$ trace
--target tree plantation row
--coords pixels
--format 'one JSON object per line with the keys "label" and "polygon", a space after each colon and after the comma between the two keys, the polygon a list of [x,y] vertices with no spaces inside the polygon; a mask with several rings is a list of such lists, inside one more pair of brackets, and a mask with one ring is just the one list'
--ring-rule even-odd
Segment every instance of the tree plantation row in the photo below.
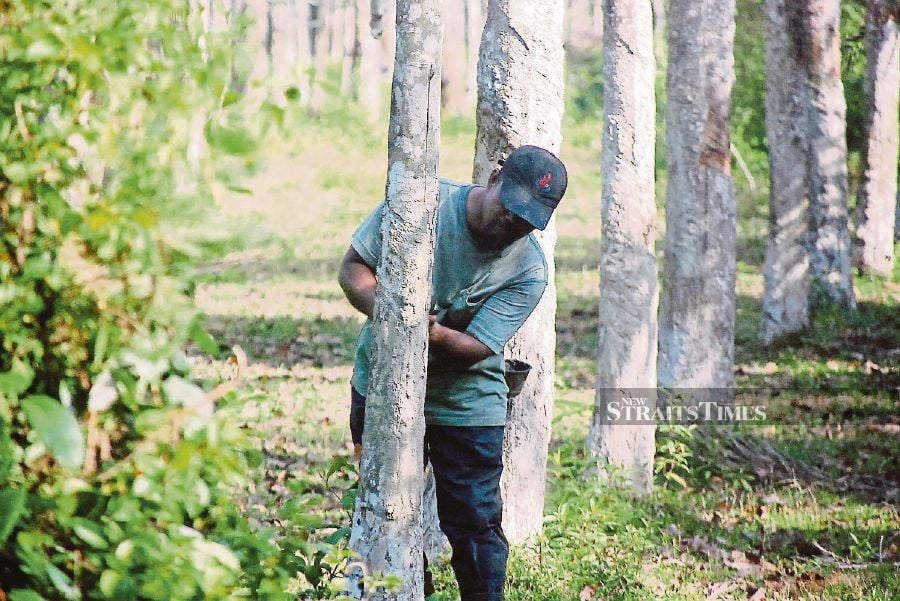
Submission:
{"label": "tree plantation row", "polygon": [[[661,291],[657,272],[655,180],[656,93],[651,3],[608,0],[604,4],[604,119],[601,167],[603,181],[597,390],[594,417],[586,445],[600,465],[617,465],[638,492],[648,493],[653,477],[654,428],[608,421],[607,408],[622,391],[668,389],[730,390],[733,386],[737,210],[731,172],[731,97],[734,78],[735,2],[669,2],[667,16],[666,146],[667,152],[666,238]],[[379,271],[379,295],[375,304],[373,378],[368,393],[379,414],[367,414],[367,428],[378,431],[377,442],[365,446],[353,541],[370,568],[397,574],[404,583],[398,598],[421,597],[421,539],[416,537],[424,475],[403,459],[421,455],[422,400],[425,396],[424,315],[398,309],[411,306],[427,310],[416,282],[430,281],[429,263],[421,259],[434,243],[421,237],[403,238],[433,220],[437,192],[429,191],[438,146],[429,139],[435,116],[429,96],[441,61],[433,41],[440,38],[439,6],[429,3],[426,11],[398,8],[398,46],[411,54],[396,54],[390,138],[386,238]],[[766,251],[762,336],[768,342],[804,328],[814,312],[835,306],[852,311],[856,306],[851,275],[845,104],[840,76],[840,3],[833,1],[789,2],[766,1],[766,115],[771,181],[769,244]],[[558,150],[562,121],[563,2],[512,4],[491,1],[480,45],[474,181],[485,183],[495,161],[525,143]],[[890,273],[893,263],[893,221],[896,198],[898,58],[896,6],[872,1],[867,11],[868,101],[856,259],[861,268]],[[552,282],[537,309],[507,347],[507,356],[536,366],[534,375],[507,415],[504,455],[504,528],[515,542],[540,531],[544,477],[534,478],[546,462],[555,350],[554,292]],[[551,263],[556,233],[552,226],[536,235]],[[398,361],[419,373],[395,369]],[[877,246],[878,266],[873,265],[872,245]],[[408,147],[426,154],[406,155]],[[422,79],[405,82],[415,72]]]}
{"label": "tree plantation row", "polygon": [[[769,224],[759,243],[761,317],[751,325],[762,345],[803,344],[808,327],[823,315],[855,315],[860,305],[853,275],[895,285],[899,63],[897,0],[184,0],[0,1],[0,335],[0,601],[59,599],[335,598],[420,599],[425,595],[423,552],[434,567],[447,544],[437,523],[434,470],[422,471],[429,334],[439,316],[429,315],[440,166],[440,125],[474,122],[469,181],[490,190],[491,177],[514,150],[531,144],[560,157],[569,168],[570,190],[587,180],[562,140],[565,123],[574,123],[601,175],[588,192],[597,199],[600,288],[591,288],[590,311],[566,316],[590,323],[592,408],[579,416],[577,488],[624,484],[622,505],[641,507],[659,481],[659,429],[652,423],[613,419],[625,405],[649,406],[660,390],[681,390],[731,409],[735,400],[736,280],[740,279],[740,198]],[[502,441],[502,531],[516,553],[535,553],[534,570],[549,573],[548,461],[554,466],[551,421],[559,411],[561,356],[567,354],[558,243],[571,223],[554,218],[531,234],[546,262],[546,287],[529,318],[506,343],[502,355],[532,367],[520,393],[508,402]],[[323,239],[350,233],[328,202],[351,195],[354,202],[336,206],[355,217],[387,191],[372,326],[374,340],[361,464],[337,450],[315,483],[315,460],[292,472],[271,467],[288,461],[262,427],[268,419],[320,437],[289,442],[313,455],[350,400],[321,419],[286,412],[297,400],[281,387],[290,380],[314,400],[333,383],[345,394],[357,323],[334,281],[340,260]],[[290,190],[288,215],[314,215],[270,263],[253,255],[257,222],[224,215],[223,197],[242,199],[247,211],[271,205],[264,164],[290,164],[276,184]],[[228,336],[229,313],[208,308],[210,282],[239,290],[252,281],[264,288],[265,317],[240,319],[238,339]],[[389,112],[387,168],[371,193],[359,148],[377,139]],[[287,320],[289,301],[274,298],[283,280],[306,270],[313,274],[298,301],[301,313],[326,306],[316,318]],[[874,387],[892,386],[897,372],[863,358]],[[506,594],[513,599],[545,598],[526,586],[511,572]],[[599,544],[586,564],[606,564],[612,543]],[[756,470],[754,447],[737,440],[741,461]],[[892,541],[888,531],[877,563],[888,562]],[[276,406],[273,417],[251,412],[263,402]],[[359,470],[359,483],[330,496]],[[237,303],[244,312],[256,302],[249,293]],[[202,369],[206,361],[222,365],[213,377]],[[670,529],[689,532],[689,518]]]}

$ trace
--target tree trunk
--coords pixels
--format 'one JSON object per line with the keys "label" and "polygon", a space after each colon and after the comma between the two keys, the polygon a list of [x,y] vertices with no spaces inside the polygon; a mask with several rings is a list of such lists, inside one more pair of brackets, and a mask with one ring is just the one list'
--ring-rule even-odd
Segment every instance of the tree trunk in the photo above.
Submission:
{"label": "tree trunk", "polygon": [[370,28],[371,16],[369,0],[357,0],[359,8],[357,26],[359,34],[359,96],[360,102],[370,119],[375,120],[381,115],[381,46],[378,40],[374,37]]}
{"label": "tree trunk", "polygon": [[484,26],[485,18],[481,0],[465,0],[465,27],[466,34],[465,38],[466,60],[466,103],[468,114],[473,111],[477,101],[477,68],[479,49],[479,44]]}
{"label": "tree trunk", "polygon": [[356,19],[353,5],[356,0],[341,0],[341,17],[343,22],[342,37],[343,48],[341,58],[341,68],[340,91],[342,96],[346,98],[352,95],[352,78],[354,57],[356,38]]}
{"label": "tree trunk", "polygon": [[809,75],[809,94],[810,106],[808,111],[810,184],[810,220],[813,235],[810,241],[810,310],[833,304],[852,309],[856,304],[851,274],[851,253],[848,220],[848,188],[846,134],[846,107],[842,84],[839,28],[840,0],[805,0],[808,5],[801,16],[805,25],[800,31],[807,32],[808,48],[804,56]]}
{"label": "tree trunk", "polygon": [[270,77],[272,75],[274,63],[273,58],[273,54],[275,31],[274,13],[275,9],[274,4],[274,0],[266,0],[265,27],[265,31],[263,41],[263,46],[265,51],[267,63],[267,73]]}
{"label": "tree trunk", "polygon": [[898,95],[900,91],[900,37],[898,33],[898,5],[896,0],[868,0],[865,35],[865,44],[867,60],[865,86],[866,114],[866,134],[862,157],[862,178],[857,207],[857,222],[855,246],[855,263],[863,271],[889,276],[893,272],[894,264],[895,209],[897,194],[898,134]]}
{"label": "tree trunk", "polygon": [[330,4],[329,0],[321,0],[309,2],[308,24],[309,32],[312,74],[310,80],[310,89],[308,107],[311,113],[316,114],[322,109],[325,101],[325,91],[322,84],[327,75],[327,67],[329,56],[329,43],[326,26],[327,19],[326,12]]}
{"label": "tree trunk", "polygon": [[[481,41],[478,71],[477,133],[473,180],[484,185],[497,160],[521,144],[535,144],[557,153],[560,145],[563,103],[563,0],[489,0],[487,18]],[[542,232],[536,232],[550,269],[548,286],[537,308],[506,348],[508,356],[531,363],[532,370],[522,393],[510,402],[504,442],[504,471],[501,483],[504,501],[503,529],[511,542],[519,542],[541,530],[554,383],[556,289],[554,283],[555,220]]]}
{"label": "tree trunk", "polygon": [[809,318],[809,258],[805,245],[809,233],[808,212],[809,208],[807,168],[806,94],[805,67],[794,48],[788,25],[793,0],[765,0],[766,26],[766,92],[765,107],[770,169],[770,196],[769,235],[764,267],[764,291],[761,336],[766,343],[807,326]]}
{"label": "tree trunk", "polygon": [[403,582],[398,592],[379,590],[362,592],[358,573],[351,579],[352,593],[372,600],[423,599],[422,526],[424,407],[426,384],[428,310],[430,305],[435,218],[438,201],[437,167],[439,142],[441,30],[439,0],[398,0],[396,64],[393,81],[391,118],[389,127],[387,203],[382,234],[385,240],[377,273],[378,278],[373,327],[374,338],[372,372],[367,400],[359,492],[350,543],[370,573],[394,574]]}
{"label": "tree trunk", "polygon": [[604,27],[604,121],[602,151],[602,229],[600,267],[599,348],[595,408],[587,444],[590,454],[599,460],[600,473],[608,476],[607,464],[621,469],[624,477],[639,495],[652,489],[655,426],[611,422],[604,419],[611,401],[624,393],[638,389],[644,397],[652,396],[656,386],[658,286],[655,249],[656,211],[654,192],[655,97],[654,86],[655,70],[651,0],[606,0]]}
{"label": "tree trunk", "polygon": [[458,116],[468,113],[469,108],[466,104],[466,67],[467,59],[465,49],[465,10],[458,6],[460,0],[443,0],[444,16],[444,23],[442,79],[442,110],[451,115]]}
{"label": "tree trunk", "polygon": [[668,180],[666,200],[666,232],[664,274],[659,323],[659,385],[664,387],[728,389],[733,385],[735,282],[736,203],[730,169],[730,133],[731,91],[735,79],[733,49],[735,1],[731,0],[670,0],[668,39],[669,57],[667,80],[666,130],[668,155]]}

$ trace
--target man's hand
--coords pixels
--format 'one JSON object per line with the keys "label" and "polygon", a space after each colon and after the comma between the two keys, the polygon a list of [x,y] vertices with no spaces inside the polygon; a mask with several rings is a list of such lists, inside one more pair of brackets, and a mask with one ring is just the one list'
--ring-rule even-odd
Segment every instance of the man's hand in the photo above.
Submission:
{"label": "man's hand", "polygon": [[429,349],[437,358],[462,369],[466,368],[492,355],[493,351],[481,342],[469,334],[452,329],[439,323],[436,315],[429,315]]}

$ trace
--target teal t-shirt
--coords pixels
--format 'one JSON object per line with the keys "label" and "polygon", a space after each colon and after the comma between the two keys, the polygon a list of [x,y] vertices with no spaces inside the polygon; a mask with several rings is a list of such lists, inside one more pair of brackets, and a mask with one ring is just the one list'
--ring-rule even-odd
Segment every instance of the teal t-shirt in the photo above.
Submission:
{"label": "teal t-shirt", "polygon": [[[425,410],[426,422],[430,424],[462,426],[496,426],[505,424],[507,388],[504,377],[503,347],[536,307],[547,284],[547,265],[539,244],[533,235],[526,236],[501,251],[482,251],[477,248],[468,228],[466,217],[466,199],[473,185],[441,179],[440,184],[440,201],[437,217],[433,280],[433,308],[442,324],[470,334],[493,351],[493,355],[467,368],[462,368],[439,361],[429,362]],[[384,202],[374,210],[353,235],[351,245],[370,266],[376,269],[381,257],[381,228]],[[368,388],[372,334],[371,321],[367,321],[359,334],[352,383],[355,389],[365,396]]]}

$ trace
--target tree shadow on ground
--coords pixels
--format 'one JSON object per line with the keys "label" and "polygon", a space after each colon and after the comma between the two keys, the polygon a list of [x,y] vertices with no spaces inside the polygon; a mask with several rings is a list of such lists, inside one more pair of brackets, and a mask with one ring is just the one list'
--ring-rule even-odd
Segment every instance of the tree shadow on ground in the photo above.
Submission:
{"label": "tree shadow on ground", "polygon": [[226,349],[239,344],[247,354],[250,362],[261,362],[274,367],[287,367],[300,366],[321,368],[350,365],[353,361],[356,340],[360,327],[359,319],[344,317],[325,318],[259,317],[243,317],[227,315],[210,315],[205,326],[221,348]]}

